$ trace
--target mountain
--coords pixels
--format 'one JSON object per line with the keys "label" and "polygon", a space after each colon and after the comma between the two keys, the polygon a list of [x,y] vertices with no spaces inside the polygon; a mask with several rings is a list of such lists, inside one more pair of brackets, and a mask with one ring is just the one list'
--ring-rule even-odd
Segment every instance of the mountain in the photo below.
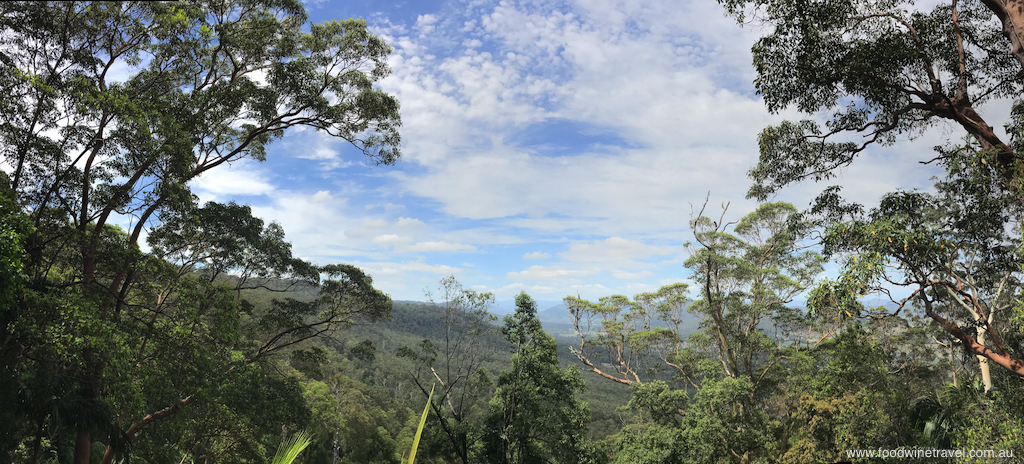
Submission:
{"label": "mountain", "polygon": [[[498,301],[488,309],[489,312],[500,317],[506,314],[513,313],[515,310],[515,300],[505,300],[503,301]],[[564,313],[566,307],[563,305],[561,300],[535,300],[537,304],[538,314],[547,310],[540,309],[542,308],[552,308],[559,305]],[[542,317],[541,317],[542,323],[546,320]],[[564,322],[568,322],[568,316]]]}
{"label": "mountain", "polygon": [[572,324],[572,319],[568,313],[566,305],[563,302],[544,310],[538,311],[538,317],[542,323],[561,323]]}

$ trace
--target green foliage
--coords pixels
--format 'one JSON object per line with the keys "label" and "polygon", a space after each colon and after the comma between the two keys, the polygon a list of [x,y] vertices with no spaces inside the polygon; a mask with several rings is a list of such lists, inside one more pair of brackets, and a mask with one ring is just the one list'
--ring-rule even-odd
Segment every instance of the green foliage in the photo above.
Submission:
{"label": "green foliage", "polygon": [[[1014,295],[1019,287],[1021,260],[1019,253],[1020,231],[1014,224],[1021,211],[1014,195],[998,188],[998,172],[978,160],[977,147],[967,146],[948,152],[949,178],[936,184],[937,193],[899,191],[883,195],[879,206],[867,212],[849,212],[843,220],[831,220],[823,241],[824,253],[841,259],[842,269],[839,279],[822,282],[810,295],[808,306],[821,317],[843,319],[903,314],[922,315],[931,319],[957,343],[967,346],[970,351],[1022,376],[1024,371],[1010,344],[1004,341],[1014,333],[1006,324],[1014,312]],[[897,307],[865,308],[856,298],[871,294],[885,294]],[[911,296],[900,298],[892,297],[893,287],[904,287]],[[987,360],[980,367],[988,377]],[[978,165],[964,172],[964,164]],[[821,211],[832,206],[819,204]]]}
{"label": "green foliage", "polygon": [[[824,343],[819,348],[837,356],[821,370],[802,364],[801,375],[816,376],[820,391],[804,393],[794,406],[809,427],[791,431],[784,462],[802,462],[834,459],[839,448],[865,448],[888,442],[897,447],[901,440],[1001,448],[1007,436],[1002,431],[1015,430],[1014,406],[997,400],[1005,394],[1000,378],[1024,376],[1019,329],[1020,220],[1022,191],[1021,104],[1017,101],[1004,125],[1008,137],[996,133],[976,108],[993,98],[1017,98],[1024,87],[1024,49],[1019,36],[1008,32],[1024,27],[1019,2],[951,2],[922,10],[908,2],[754,0],[721,0],[729,14],[762,22],[768,32],[752,47],[757,89],[773,113],[790,107],[825,118],[824,127],[816,121],[787,121],[761,131],[759,164],[749,172],[755,182],[748,195],[763,200],[786,185],[804,179],[827,180],[872,144],[889,145],[903,135],[915,136],[939,118],[953,122],[970,135],[965,144],[938,146],[935,161],[946,169],[946,176],[936,181],[934,193],[900,191],[884,194],[878,206],[869,210],[842,200],[837,185],[820,194],[810,212],[824,230],[823,252],[843,266],[838,279],[822,281],[808,296],[808,305],[822,332],[841,331],[837,344]],[[878,294],[891,305],[866,308],[861,297]],[[871,319],[871,337],[848,327],[859,319]],[[979,398],[968,385],[974,382],[987,394]],[[948,349],[948,359],[939,358],[934,347]],[[939,378],[954,382],[940,387]],[[944,368],[951,372],[936,379]]]}
{"label": "green foliage", "polygon": [[300,432],[293,435],[287,442],[283,443],[273,458],[270,464],[291,464],[304,449],[308,447],[311,441],[310,436],[304,432]]}
{"label": "green foliage", "polygon": [[484,403],[493,390],[491,375],[485,367],[496,356],[496,344],[488,342],[495,331],[491,322],[497,319],[486,310],[494,301],[493,294],[464,289],[452,275],[441,279],[439,288],[442,301],[436,303],[429,291],[430,306],[436,308],[439,319],[430,324],[435,331],[430,334],[436,343],[430,337],[419,342],[419,350],[404,346],[399,349],[398,356],[409,359],[413,365],[410,373],[414,383],[423,393],[427,394],[426,384],[435,385],[434,378],[440,383],[438,401],[433,410],[439,421],[438,426],[448,438],[447,448],[452,458],[467,463],[479,452],[479,439],[483,432],[481,424],[486,407]]}
{"label": "green foliage", "polygon": [[522,292],[516,298],[516,312],[505,316],[502,333],[511,344],[512,359],[510,368],[502,372],[497,382],[498,388],[490,403],[491,412],[486,421],[486,433],[484,437],[484,461],[493,463],[572,462],[590,462],[601,458],[593,454],[594,446],[587,443],[584,432],[591,415],[586,403],[576,397],[585,390],[585,385],[576,366],[560,369],[554,337],[543,331],[534,300]]}
{"label": "green foliage", "polygon": [[25,241],[31,230],[31,225],[15,200],[14,192],[9,189],[7,174],[0,172],[0,336],[4,341],[0,345],[0,403],[10,405],[0,413],[0,436],[9,438],[0,439],[0,449],[10,449],[16,446],[15,436],[24,419],[22,408],[26,406],[23,398],[19,398],[18,387],[22,380],[18,374],[16,358],[20,347],[6,341],[12,339],[14,334],[24,328],[18,326],[19,322],[18,311],[24,283]]}
{"label": "green foliage", "polygon": [[408,464],[414,464],[416,453],[425,424],[430,411],[431,401],[432,401],[434,389],[432,388],[429,395],[428,393],[427,403],[424,407],[409,454]]}
{"label": "green foliage", "polygon": [[783,186],[803,179],[822,180],[834,177],[838,169],[849,164],[870,144],[890,145],[902,134],[917,135],[940,117],[961,126],[986,150],[985,158],[997,168],[1005,181],[1018,177],[1018,154],[975,109],[993,98],[1016,98],[1024,87],[1024,56],[1017,36],[1002,31],[1021,27],[1024,18],[1004,10],[1001,2],[960,2],[937,5],[924,12],[908,1],[768,0],[720,0],[727,11],[742,23],[749,17],[765,25],[766,34],[752,47],[756,89],[772,113],[792,106],[804,113],[825,116],[825,128],[814,120],[789,121],[764,129],[759,137],[760,162],[749,172],[755,183],[748,195],[763,200]]}
{"label": "green foliage", "polygon": [[[349,141],[373,162],[391,164],[399,158],[398,101],[373,86],[389,72],[386,61],[390,48],[357,19],[310,25],[302,4],[294,0],[260,0],[233,2],[68,3],[20,2],[0,5],[0,159],[13,170],[0,189],[0,345],[0,401],[17,407],[3,409],[2,452],[17,461],[36,462],[50,455],[82,463],[95,448],[104,464],[134,453],[137,459],[167,462],[188,457],[231,462],[263,461],[281,425],[298,426],[309,418],[297,384],[266,373],[268,359],[293,347],[306,349],[292,358],[307,373],[322,376],[323,352],[300,344],[354,324],[388,317],[392,303],[361,270],[345,265],[317,267],[293,257],[281,226],[255,218],[248,206],[198,203],[188,184],[216,167],[244,158],[265,159],[267,145],[295,126],[311,127]],[[244,299],[254,288],[300,294],[312,288],[315,296],[271,303]],[[134,217],[128,231],[111,224],[113,217]],[[111,81],[109,69],[130,69],[123,81]],[[141,237],[147,236],[150,252],[139,249]]]}

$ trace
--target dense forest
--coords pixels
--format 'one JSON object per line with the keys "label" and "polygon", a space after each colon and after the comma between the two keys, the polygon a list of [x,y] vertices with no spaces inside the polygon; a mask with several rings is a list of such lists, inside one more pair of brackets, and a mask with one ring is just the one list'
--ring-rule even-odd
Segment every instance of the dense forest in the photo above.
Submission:
{"label": "dense forest", "polygon": [[[0,451],[5,461],[20,463],[264,463],[304,433],[311,439],[294,463],[399,463],[411,456],[419,463],[781,463],[882,462],[884,457],[850,456],[850,450],[994,450],[993,456],[902,456],[902,462],[1016,462],[1024,451],[1024,302],[1021,215],[1024,202],[1024,104],[1018,101],[999,132],[975,109],[990,99],[1017,99],[1024,91],[1024,1],[1016,0],[954,0],[920,12],[901,2],[817,0],[720,0],[726,14],[764,28],[752,51],[758,91],[771,112],[795,107],[809,118],[762,129],[750,196],[763,203],[751,212],[697,210],[690,221],[686,282],[635,295],[563,299],[570,324],[546,331],[534,299],[519,293],[514,311],[499,319],[491,313],[494,295],[467,289],[453,277],[442,279],[424,303],[392,301],[362,269],[346,264],[316,264],[294,257],[282,226],[256,217],[248,205],[199,201],[189,185],[202,174],[242,158],[265,159],[268,145],[298,127],[315,129],[346,140],[372,163],[391,164],[401,159],[399,101],[374,85],[388,75],[389,46],[357,19],[311,24],[299,0],[227,0],[202,2],[0,2]],[[937,147],[930,163],[946,169],[930,191],[885,192],[877,206],[866,207],[843,199],[839,185],[826,188],[804,211],[770,196],[801,180],[828,181],[860,155],[945,120],[968,134]],[[127,63],[137,68],[125,81],[110,80],[110,70]]]}

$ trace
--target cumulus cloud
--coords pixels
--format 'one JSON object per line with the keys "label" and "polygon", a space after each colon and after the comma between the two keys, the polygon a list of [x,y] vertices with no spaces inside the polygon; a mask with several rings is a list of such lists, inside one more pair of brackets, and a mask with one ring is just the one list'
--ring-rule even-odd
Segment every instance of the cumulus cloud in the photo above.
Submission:
{"label": "cumulus cloud", "polygon": [[[255,168],[245,175],[214,182],[202,195],[275,195],[260,211],[283,222],[298,251],[325,259],[358,259],[383,288],[410,296],[436,281],[438,274],[456,273],[467,284],[513,294],[521,290],[559,295],[580,292],[588,297],[655,290],[672,275],[687,274],[680,264],[691,218],[709,194],[709,212],[731,201],[727,219],[737,219],[757,205],[744,197],[750,184],[745,172],[757,162],[757,133],[766,125],[804,117],[792,111],[770,115],[753,89],[750,47],[762,31],[737,26],[713,0],[622,2],[583,0],[571,2],[516,2],[472,0],[445,11],[430,11],[404,24],[381,16],[374,27],[396,50],[389,61],[394,73],[380,84],[402,102],[403,160],[395,167],[365,175],[344,177],[344,144],[309,130],[290,140],[289,152],[318,164],[324,178],[345,179],[353,188],[311,186],[303,193],[274,188],[272,176]],[[868,204],[897,187],[928,187],[936,170],[915,164],[952,132],[934,131],[915,142],[867,151],[837,179],[850,199]],[[806,183],[786,188],[777,198],[804,207],[825,185]],[[500,266],[520,253],[523,260],[556,259],[552,264],[510,271]],[[565,244],[558,254],[553,243]]]}
{"label": "cumulus cloud", "polygon": [[416,227],[425,225],[423,221],[415,218],[399,217],[395,224],[399,227]]}
{"label": "cumulus cloud", "polygon": [[500,287],[492,288],[485,285],[478,285],[473,287],[475,290],[483,292],[491,292],[500,297],[505,298],[513,296],[521,292],[525,292],[534,297],[539,295],[544,296],[563,296],[561,288],[546,285],[526,284],[519,282],[515,282]]}
{"label": "cumulus cloud", "polygon": [[357,261],[354,263],[374,274],[396,274],[411,271],[426,272],[438,275],[456,274],[461,271],[459,268],[440,264],[434,265],[418,261],[398,263],[390,262],[363,262]]}
{"label": "cumulus cloud", "polygon": [[[761,127],[802,116],[791,111],[771,116],[753,91],[749,49],[760,31],[738,27],[715,2],[699,0],[681,4],[673,1],[631,2],[581,1],[555,8],[515,2],[478,2],[450,25],[431,21],[436,35],[459,37],[453,52],[429,62],[420,58],[430,50],[429,41],[399,37],[394,76],[383,85],[402,99],[409,160],[426,167],[422,172],[394,174],[406,193],[437,201],[445,214],[475,220],[499,219],[509,226],[539,232],[588,232],[607,236],[687,231],[692,202],[700,203],[709,191],[713,205],[729,201],[740,215],[756,206],[744,197],[749,184],[745,173],[757,161],[757,134]],[[603,128],[622,143],[586,148],[555,157],[541,155],[515,141],[517,131],[557,119]],[[848,173],[885,171],[884,175],[870,176],[869,186],[848,180],[849,196],[871,203],[880,193],[908,183],[926,186],[933,171],[910,165],[930,156],[910,159],[907,171],[879,168],[887,163],[906,164],[867,152]],[[803,206],[825,186],[809,184],[785,191],[779,199],[794,199]]]}
{"label": "cumulus cloud", "polygon": [[349,167],[355,164],[351,161],[345,160],[341,158],[341,147],[345,142],[318,131],[305,130],[301,132],[301,141],[302,147],[294,150],[293,155],[298,158],[318,161],[321,170],[328,171]]}
{"label": "cumulus cloud", "polygon": [[385,234],[373,238],[372,242],[376,244],[398,244],[408,242],[410,239],[406,237],[402,237],[398,235],[394,234]]}

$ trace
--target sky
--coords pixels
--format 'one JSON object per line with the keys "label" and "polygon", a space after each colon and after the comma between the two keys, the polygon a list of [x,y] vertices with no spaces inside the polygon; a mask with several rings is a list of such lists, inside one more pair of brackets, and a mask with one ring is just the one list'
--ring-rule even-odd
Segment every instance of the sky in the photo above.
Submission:
{"label": "sky", "polygon": [[[379,85],[401,101],[403,156],[394,166],[373,166],[345,142],[311,130],[294,131],[268,148],[267,162],[243,161],[208,173],[193,186],[202,200],[251,204],[255,215],[282,224],[297,256],[319,264],[340,262],[356,265],[372,276],[377,287],[397,300],[419,300],[446,275],[454,275],[465,288],[493,292],[498,300],[509,300],[522,290],[539,300],[559,300],[570,294],[587,298],[654,291],[666,284],[688,281],[686,242],[693,240],[687,223],[708,197],[708,211],[717,215],[728,202],[727,220],[737,220],[757,206],[744,196],[751,183],[745,174],[758,160],[756,136],[765,126],[806,117],[793,111],[769,114],[754,89],[750,47],[764,30],[756,25],[739,26],[714,0],[438,1],[356,2],[306,1],[312,21],[360,17],[395,49],[389,62],[394,72]],[[830,184],[805,183],[787,188],[774,199],[805,208],[826,185],[841,184],[845,197],[871,206],[884,193],[899,188],[928,188],[937,171],[917,164],[931,158],[931,147],[959,134],[952,126],[940,124],[919,139],[868,152]]]}
{"label": "sky", "polygon": [[[750,47],[765,29],[751,23],[740,27],[714,0],[435,1],[305,1],[312,21],[360,17],[395,49],[389,61],[393,73],[378,85],[401,101],[402,158],[393,166],[373,166],[347,143],[312,130],[293,131],[269,147],[266,162],[242,161],[208,172],[192,186],[202,200],[250,204],[255,215],[282,224],[295,255],[318,264],[350,263],[372,275],[375,286],[398,300],[418,300],[444,276],[453,275],[467,288],[493,292],[500,301],[523,291],[546,302],[575,294],[593,300],[610,294],[634,295],[688,279],[686,242],[693,240],[687,224],[708,197],[708,210],[717,215],[728,202],[727,220],[737,220],[757,206],[744,196],[751,183],[745,174],[758,160],[756,136],[766,125],[807,117],[790,110],[770,115],[754,89]],[[847,198],[871,206],[884,193],[900,188],[928,189],[937,170],[917,163],[934,157],[930,148],[961,132],[941,122],[919,139],[869,151],[830,183],[789,186],[772,200],[790,202],[803,210],[824,187],[840,183]],[[981,111],[1006,111],[1000,105]]]}

